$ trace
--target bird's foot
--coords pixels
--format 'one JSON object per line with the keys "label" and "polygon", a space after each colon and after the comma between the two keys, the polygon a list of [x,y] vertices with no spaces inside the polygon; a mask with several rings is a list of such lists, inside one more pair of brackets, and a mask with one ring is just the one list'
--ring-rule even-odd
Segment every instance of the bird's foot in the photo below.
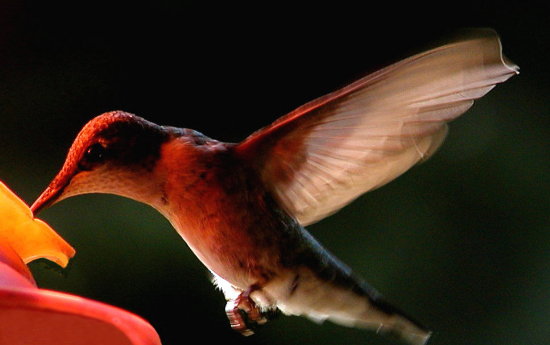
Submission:
{"label": "bird's foot", "polygon": [[258,285],[253,285],[241,293],[236,299],[228,301],[225,311],[230,322],[231,328],[246,336],[252,335],[254,332],[249,328],[248,323],[263,324],[268,321],[267,320],[262,313],[254,301],[250,297],[251,293],[259,289]]}

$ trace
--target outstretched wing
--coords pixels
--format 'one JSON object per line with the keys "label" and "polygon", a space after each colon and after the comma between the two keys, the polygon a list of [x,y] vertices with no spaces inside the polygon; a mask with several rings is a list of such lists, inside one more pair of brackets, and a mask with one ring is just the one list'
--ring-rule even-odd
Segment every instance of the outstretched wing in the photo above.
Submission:
{"label": "outstretched wing", "polygon": [[442,143],[447,131],[447,122],[454,119],[469,109],[475,99],[483,96],[497,84],[503,82],[518,72],[518,67],[507,61],[502,54],[500,40],[495,33],[448,44],[411,57],[367,76],[342,89],[309,102],[248,137],[236,147],[237,153],[257,167],[262,179],[284,208],[303,225],[311,224],[335,212],[362,194],[385,184],[403,173],[415,164],[430,157]]}

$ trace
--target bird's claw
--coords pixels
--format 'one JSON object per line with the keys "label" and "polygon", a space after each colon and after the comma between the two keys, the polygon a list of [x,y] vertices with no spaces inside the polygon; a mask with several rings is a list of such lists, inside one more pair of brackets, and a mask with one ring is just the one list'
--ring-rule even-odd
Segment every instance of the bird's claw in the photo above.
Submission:
{"label": "bird's claw", "polygon": [[248,323],[263,324],[267,322],[267,320],[262,314],[262,313],[256,304],[250,297],[251,292],[256,289],[250,288],[240,294],[236,299],[228,301],[225,311],[230,322],[231,327],[245,336],[252,335],[254,332],[249,328]]}

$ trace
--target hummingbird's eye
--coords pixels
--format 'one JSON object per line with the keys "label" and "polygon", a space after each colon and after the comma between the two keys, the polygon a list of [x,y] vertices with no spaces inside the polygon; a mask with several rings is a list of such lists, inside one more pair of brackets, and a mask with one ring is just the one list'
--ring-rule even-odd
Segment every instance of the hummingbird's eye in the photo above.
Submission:
{"label": "hummingbird's eye", "polygon": [[85,157],[89,162],[93,163],[102,161],[104,157],[105,153],[105,147],[102,145],[98,143],[92,145],[86,150]]}
{"label": "hummingbird's eye", "polygon": [[96,165],[104,160],[105,156],[106,149],[103,145],[99,143],[95,143],[87,148],[81,161],[80,162],[79,167],[83,170],[90,170]]}

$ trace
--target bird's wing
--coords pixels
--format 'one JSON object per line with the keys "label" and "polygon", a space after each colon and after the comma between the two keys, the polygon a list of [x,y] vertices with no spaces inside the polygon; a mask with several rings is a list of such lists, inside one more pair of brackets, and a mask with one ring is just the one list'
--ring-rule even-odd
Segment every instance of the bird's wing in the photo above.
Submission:
{"label": "bird's wing", "polygon": [[302,106],[248,137],[236,147],[236,153],[259,169],[262,180],[289,214],[294,215],[302,225],[311,224],[335,212],[362,194],[385,184],[403,173],[415,164],[430,157],[442,143],[447,131],[447,122],[454,119],[469,109],[474,100],[484,95],[498,83],[503,82],[518,72],[518,67],[505,59],[501,52],[500,40],[494,32],[451,43],[411,57],[367,76],[344,88],[319,98]]}

